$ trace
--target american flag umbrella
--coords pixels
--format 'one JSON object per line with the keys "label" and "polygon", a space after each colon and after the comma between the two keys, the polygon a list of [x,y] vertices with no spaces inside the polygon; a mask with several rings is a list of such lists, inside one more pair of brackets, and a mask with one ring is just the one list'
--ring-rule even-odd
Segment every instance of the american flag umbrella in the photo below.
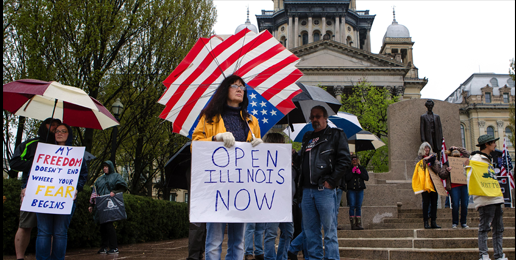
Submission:
{"label": "american flag umbrella", "polygon": [[49,82],[32,79],[21,79],[3,85],[3,109],[9,111],[15,115],[28,117],[41,120],[51,117],[60,119],[62,122],[72,126],[97,129],[105,129],[120,124],[102,104],[82,90],[78,88],[61,84],[54,81]]}
{"label": "american flag umbrella", "polygon": [[190,138],[198,122],[201,110],[208,104],[215,91],[224,78],[232,74],[240,76],[246,82],[249,101],[248,112],[256,116],[260,123],[262,136],[277,122],[295,107],[291,99],[302,91],[295,83],[303,75],[295,66],[300,59],[289,51],[266,30],[257,34],[246,28],[224,40],[216,36],[209,38],[200,38],[183,60],[166,79],[163,83],[167,89],[158,102],[166,106],[160,117],[173,123],[173,132],[186,136]]}

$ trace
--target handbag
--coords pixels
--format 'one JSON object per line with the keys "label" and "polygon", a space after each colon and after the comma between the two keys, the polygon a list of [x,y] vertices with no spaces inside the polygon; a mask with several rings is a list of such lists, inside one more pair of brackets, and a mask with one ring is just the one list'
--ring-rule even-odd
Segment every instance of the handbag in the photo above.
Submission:
{"label": "handbag", "polygon": [[101,196],[96,197],[96,202],[97,214],[98,220],[100,224],[121,220],[127,219],[127,215],[125,210],[125,206],[123,198],[123,193],[116,193],[114,197],[111,197],[109,194]]}

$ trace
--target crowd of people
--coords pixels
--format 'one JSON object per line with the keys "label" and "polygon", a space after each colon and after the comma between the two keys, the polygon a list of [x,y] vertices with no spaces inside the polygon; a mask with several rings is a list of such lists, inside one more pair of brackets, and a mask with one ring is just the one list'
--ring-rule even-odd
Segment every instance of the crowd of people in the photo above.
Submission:
{"label": "crowd of people", "polygon": [[[241,260],[274,260],[297,259],[298,252],[302,251],[305,259],[340,259],[337,234],[339,209],[343,192],[346,192],[351,230],[363,230],[361,209],[369,174],[365,167],[361,165],[358,156],[349,152],[347,136],[342,129],[328,127],[328,111],[322,106],[315,106],[311,109],[309,118],[314,130],[304,134],[300,151],[292,150],[292,209],[294,222],[280,223],[190,223],[188,259],[202,260],[204,253],[206,260],[221,260],[224,235],[227,227],[228,241],[226,259]],[[206,107],[201,113],[199,122],[192,136],[193,141],[223,142],[224,147],[233,147],[236,142],[249,142],[254,147],[262,143],[285,143],[285,137],[278,133],[269,133],[262,141],[258,119],[247,112],[248,101],[244,79],[232,74],[222,82]],[[423,142],[419,149],[413,179],[413,187],[416,194],[422,195],[423,228],[441,228],[437,224],[437,194],[435,184],[428,177],[429,169],[447,182],[446,189],[450,192],[452,205],[452,228],[457,228],[459,221],[462,228],[467,228],[467,212],[469,197],[467,185],[453,183],[450,178],[451,166],[441,163],[428,142]],[[44,214],[21,211],[19,226],[15,239],[17,259],[23,259],[32,229],[37,226],[36,259],[64,259],[67,245],[67,231],[75,209],[75,202],[69,215]],[[26,141],[17,147],[10,163],[11,168],[22,172],[21,200],[23,201],[26,186],[38,142],[68,146],[72,146],[73,136],[72,128],[57,119],[49,118],[43,122],[38,132],[38,137]],[[99,196],[114,196],[127,190],[127,185],[121,176],[117,174],[111,160],[102,164],[103,174],[94,182],[89,211],[100,226],[101,244],[100,254],[119,254],[113,221],[99,222],[96,200]],[[487,232],[493,228],[493,245],[496,259],[505,259],[502,248],[503,230],[503,197],[472,196],[480,217],[478,239],[480,259],[489,259],[487,252]],[[453,156],[468,158],[463,164],[467,170],[469,160],[492,164],[490,153],[495,150],[497,138],[483,134],[478,140],[480,150],[469,154],[464,148],[452,146],[447,153]],[[84,162],[81,167],[74,200],[85,184],[89,173]],[[279,230],[281,233],[277,250],[275,243]]]}

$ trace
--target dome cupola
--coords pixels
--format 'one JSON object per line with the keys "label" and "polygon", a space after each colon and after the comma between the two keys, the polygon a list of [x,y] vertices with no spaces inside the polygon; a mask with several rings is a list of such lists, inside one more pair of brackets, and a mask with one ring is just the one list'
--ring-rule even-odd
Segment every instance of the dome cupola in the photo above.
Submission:
{"label": "dome cupola", "polygon": [[249,19],[249,9],[248,7],[247,14],[247,19],[245,23],[240,25],[236,28],[235,33],[236,34],[242,30],[246,28],[254,32],[254,33],[258,33],[258,30],[256,26],[252,24],[251,23]]}

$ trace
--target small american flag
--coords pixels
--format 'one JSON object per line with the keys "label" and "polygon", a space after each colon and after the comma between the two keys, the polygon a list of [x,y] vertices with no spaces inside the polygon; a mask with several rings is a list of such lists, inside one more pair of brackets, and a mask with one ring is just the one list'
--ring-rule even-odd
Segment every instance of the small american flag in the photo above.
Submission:
{"label": "small american flag", "polygon": [[515,187],[514,177],[512,173],[513,165],[512,167],[512,162],[510,156],[506,147],[506,140],[504,136],[503,150],[502,153],[502,162],[501,167],[500,176],[508,176],[509,178],[510,185],[511,189],[514,189]]}
{"label": "small american flag", "polygon": [[91,203],[89,204],[96,204],[96,202],[95,198],[98,197],[98,193],[97,195],[95,186],[93,186],[92,194],[91,194],[89,202]]}
{"label": "small american flag", "polygon": [[[446,165],[445,165],[448,161],[448,157],[445,152],[447,150],[444,137],[443,137],[442,141],[441,156],[441,163],[442,167],[446,167]],[[442,179],[443,186],[446,188],[446,180]],[[448,191],[446,189],[446,191],[448,195]]]}

